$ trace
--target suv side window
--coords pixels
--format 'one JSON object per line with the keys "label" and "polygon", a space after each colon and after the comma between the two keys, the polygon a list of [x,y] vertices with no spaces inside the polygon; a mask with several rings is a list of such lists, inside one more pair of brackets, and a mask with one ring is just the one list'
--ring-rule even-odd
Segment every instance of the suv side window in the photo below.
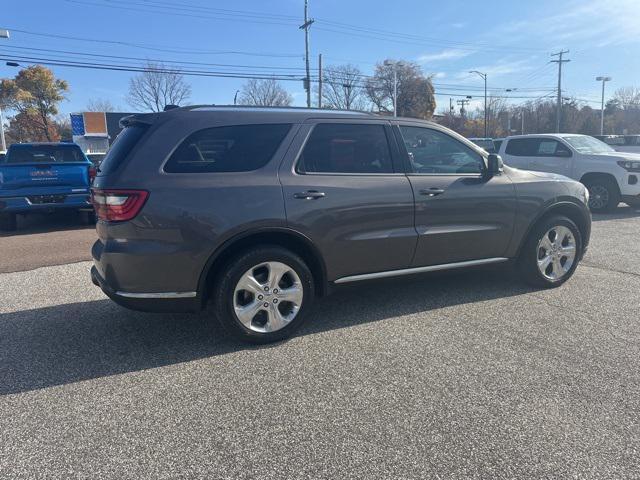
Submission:
{"label": "suv side window", "polygon": [[197,131],[185,139],[170,157],[164,168],[165,172],[174,173],[242,172],[256,170],[264,166],[268,163],[291,128],[291,124],[256,124],[254,125],[239,125],[209,128]]}
{"label": "suv side window", "polygon": [[422,127],[404,126],[400,125],[400,129],[409,157],[413,173],[456,174],[481,174],[484,160],[481,155],[449,135],[437,130]]}
{"label": "suv side window", "polygon": [[508,140],[505,150],[505,154],[516,156],[535,156],[537,152],[538,148],[539,140],[534,138],[517,138]]}
{"label": "suv side window", "polygon": [[548,157],[571,157],[571,152],[565,145],[558,141],[553,139],[543,138],[537,141],[538,144],[536,152],[533,156]]}
{"label": "suv side window", "polygon": [[391,155],[384,126],[379,124],[366,124],[320,123],[314,127],[303,149],[296,167],[297,173],[339,173],[376,174],[393,173]]}

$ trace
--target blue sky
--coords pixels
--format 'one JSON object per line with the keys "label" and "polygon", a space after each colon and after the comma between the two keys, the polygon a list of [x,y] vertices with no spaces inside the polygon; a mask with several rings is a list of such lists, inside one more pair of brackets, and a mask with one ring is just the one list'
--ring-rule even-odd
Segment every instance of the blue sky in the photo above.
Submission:
{"label": "blue sky", "polygon": [[[318,21],[311,27],[311,57],[315,67],[318,52],[323,54],[325,65],[348,63],[358,65],[365,74],[371,74],[376,62],[388,58],[418,61],[425,73],[434,75],[439,110],[448,105],[451,94],[474,96],[472,106],[480,104],[482,79],[467,72],[476,69],[488,73],[488,83],[496,95],[509,96],[512,104],[552,93],[557,81],[557,65],[548,63],[552,52],[569,48],[571,62],[564,65],[563,94],[589,101],[594,108],[599,106],[600,88],[594,77],[605,74],[614,78],[607,86],[608,93],[622,86],[640,85],[640,0],[616,0],[456,1],[399,0],[395,2],[375,0],[310,0],[310,16]],[[302,75],[304,64],[303,32],[296,27],[302,22],[303,0],[258,1],[254,0],[217,1],[195,0],[4,0],[0,27],[11,30],[10,40],[0,39],[1,55],[26,55],[24,48],[40,48],[42,58],[82,58],[75,54],[45,51],[49,50],[221,65],[193,66],[204,70],[260,72]],[[132,110],[125,100],[131,73],[52,67],[56,74],[70,83],[69,99],[60,106],[63,113],[83,110],[89,99],[108,98],[122,110]],[[231,103],[235,92],[245,83],[242,79],[187,77],[193,91],[190,103]],[[305,97],[301,81],[282,82],[294,97],[296,105],[304,105]],[[0,68],[1,77],[15,76],[16,69],[3,64]],[[124,60],[83,57],[82,61],[124,63]],[[128,45],[86,41],[80,38],[124,43]],[[73,37],[77,39],[38,36],[33,33]],[[126,60],[127,64],[141,64],[139,60]],[[506,89],[518,89],[507,94]]]}

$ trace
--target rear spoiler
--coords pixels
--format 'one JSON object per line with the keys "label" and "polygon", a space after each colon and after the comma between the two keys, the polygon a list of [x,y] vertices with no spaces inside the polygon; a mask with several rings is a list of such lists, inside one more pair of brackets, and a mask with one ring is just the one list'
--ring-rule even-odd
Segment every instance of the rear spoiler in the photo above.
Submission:
{"label": "rear spoiler", "polygon": [[146,113],[144,114],[137,114],[126,116],[120,119],[119,124],[121,128],[124,128],[136,125],[143,125],[147,126],[153,124],[159,117],[159,113]]}

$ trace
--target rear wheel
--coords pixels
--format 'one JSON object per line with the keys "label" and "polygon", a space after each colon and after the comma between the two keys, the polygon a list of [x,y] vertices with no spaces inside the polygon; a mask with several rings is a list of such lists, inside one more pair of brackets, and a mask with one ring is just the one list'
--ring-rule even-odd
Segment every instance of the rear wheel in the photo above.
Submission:
{"label": "rear wheel", "polygon": [[582,241],[580,232],[575,223],[565,216],[554,216],[543,220],[534,227],[523,248],[519,261],[522,274],[525,280],[532,285],[545,288],[558,287],[568,280],[574,273],[582,253]]}
{"label": "rear wheel", "polygon": [[604,177],[597,177],[589,180],[584,183],[589,191],[589,207],[593,213],[600,213],[609,212],[616,208],[620,201],[620,194],[616,182],[610,178]]}
{"label": "rear wheel", "polygon": [[0,215],[0,230],[7,231],[15,231],[17,228],[17,215],[14,213],[4,213]]}
{"label": "rear wheel", "polygon": [[244,253],[230,261],[223,270],[214,287],[214,304],[217,318],[223,327],[236,338],[251,343],[269,343],[289,337],[303,322],[306,311],[313,300],[314,294],[312,274],[302,259],[286,249],[266,246]]}

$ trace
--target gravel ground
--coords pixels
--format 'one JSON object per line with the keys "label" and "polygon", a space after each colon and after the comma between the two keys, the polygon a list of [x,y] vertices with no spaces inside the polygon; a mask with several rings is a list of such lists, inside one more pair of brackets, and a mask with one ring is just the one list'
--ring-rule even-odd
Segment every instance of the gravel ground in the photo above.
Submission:
{"label": "gravel ground", "polygon": [[299,336],[280,344],[259,348],[236,344],[211,325],[207,315],[154,315],[126,311],[111,302],[89,283],[87,262],[0,274],[0,478],[612,478],[640,478],[640,215],[624,208],[614,215],[596,218],[590,252],[572,280],[559,289],[535,292],[516,281],[504,267],[372,283],[341,289],[319,303]]}

